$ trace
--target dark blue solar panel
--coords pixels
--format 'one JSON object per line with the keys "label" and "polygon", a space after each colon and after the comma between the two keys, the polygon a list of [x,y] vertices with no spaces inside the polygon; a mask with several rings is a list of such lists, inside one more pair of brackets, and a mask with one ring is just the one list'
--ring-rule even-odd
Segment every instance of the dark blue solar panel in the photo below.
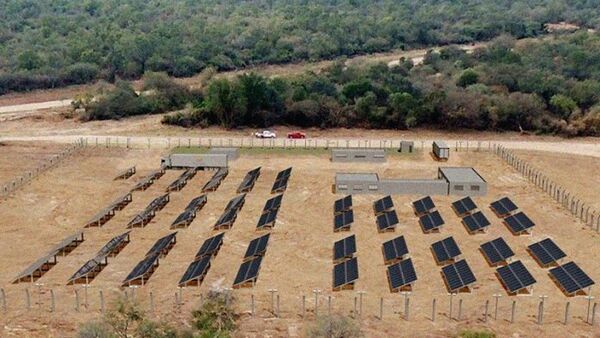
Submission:
{"label": "dark blue solar panel", "polygon": [[529,251],[534,255],[536,259],[540,264],[544,266],[549,264],[554,263],[563,258],[567,255],[549,238],[543,240],[532,244],[528,246]]}
{"label": "dark blue solar panel", "polygon": [[191,263],[179,282],[179,286],[183,286],[192,281],[197,280],[203,279],[207,272],[210,267],[211,256],[205,256]]}
{"label": "dark blue solar panel", "polygon": [[518,207],[507,197],[505,197],[501,199],[492,203],[491,207],[495,212],[498,216],[504,217],[508,216],[512,212],[518,209]]}
{"label": "dark blue solar panel", "polygon": [[397,215],[395,211],[387,211],[377,217],[377,222],[379,230],[382,231],[387,229],[394,228],[399,222]]}
{"label": "dark blue solar panel", "polygon": [[333,271],[334,287],[338,287],[352,283],[358,279],[358,267],[357,258],[352,258],[336,265],[334,267]]}
{"label": "dark blue solar panel", "polygon": [[274,226],[274,224],[276,220],[278,212],[278,209],[275,209],[262,214],[258,221],[257,228],[261,228],[267,226]]}
{"label": "dark blue solar panel", "polygon": [[280,207],[283,195],[283,194],[276,196],[268,200],[267,201],[263,209],[263,212],[266,212],[272,210],[277,209]]}
{"label": "dark blue solar panel", "polygon": [[569,262],[565,264],[557,267],[550,270],[550,273],[556,281],[560,284],[562,289],[568,294],[572,294],[582,290],[595,284],[595,283],[575,262]]}
{"label": "dark blue solar panel", "polygon": [[454,202],[453,201],[452,205],[457,214],[461,216],[467,214],[476,209],[477,209],[477,207],[473,200],[469,197],[466,197],[462,199]]}
{"label": "dark blue solar panel", "polygon": [[461,251],[453,237],[449,237],[439,241],[432,244],[432,249],[436,257],[437,262],[444,262],[454,258],[460,255]]}
{"label": "dark blue solar panel", "polygon": [[449,288],[450,292],[456,291],[468,286],[476,281],[476,279],[466,260],[462,260],[442,268],[442,272],[447,283]]}
{"label": "dark blue solar panel", "polygon": [[514,256],[514,253],[503,238],[500,237],[488,242],[484,243],[480,246],[483,252],[487,258],[489,262],[493,265],[502,262],[511,257]]}
{"label": "dark blue solar panel", "polygon": [[198,251],[195,257],[198,258],[205,256],[211,256],[215,254],[219,249],[223,242],[224,233],[220,233],[220,234],[210,238],[204,241],[204,242]]}
{"label": "dark blue solar panel", "polygon": [[245,261],[240,267],[234,281],[234,286],[247,282],[254,281],[257,279],[261,264],[262,260],[262,256],[258,256],[251,260]]}
{"label": "dark blue solar panel", "polygon": [[383,198],[374,202],[374,209],[376,214],[379,214],[389,210],[393,209],[394,205],[391,196],[387,196]]}
{"label": "dark blue solar panel", "polygon": [[383,244],[384,260],[385,258],[386,263],[401,259],[408,254],[408,250],[406,242],[403,236],[398,237],[384,243]]}
{"label": "dark blue solar panel", "polygon": [[246,258],[258,256],[263,256],[266,251],[266,250],[270,236],[270,234],[266,234],[266,235],[254,239],[250,242],[245,255],[244,258]]}
{"label": "dark blue solar panel", "polygon": [[515,293],[532,285],[537,282],[526,268],[521,261],[515,261],[506,266],[500,267],[496,269],[497,272],[504,285],[510,292]]}
{"label": "dark blue solar panel", "polygon": [[355,237],[356,236],[352,235],[334,243],[334,260],[336,261],[345,258],[351,258],[356,251],[356,244]]}
{"label": "dark blue solar panel", "polygon": [[351,209],[352,207],[352,197],[353,196],[349,195],[341,199],[336,200],[334,203],[334,212],[335,214],[343,212]]}
{"label": "dark blue solar panel", "polygon": [[504,219],[505,223],[509,226],[513,233],[519,233],[524,232],[536,225],[522,212],[517,213],[517,214],[509,216]]}
{"label": "dark blue solar panel", "polygon": [[160,256],[160,252],[153,252],[145,257],[142,261],[140,261],[128,275],[122,284],[126,284],[135,280],[140,279],[143,277],[150,277],[146,275],[148,275],[157,262]]}
{"label": "dark blue solar panel", "polygon": [[388,277],[390,285],[392,289],[397,289],[402,287],[413,283],[417,280],[417,276],[411,259],[408,259],[395,264],[388,267]]}
{"label": "dark blue solar panel", "polygon": [[334,216],[334,230],[338,230],[339,229],[348,227],[354,222],[353,211],[352,209],[351,209]]}
{"label": "dark blue solar panel", "polygon": [[415,210],[415,212],[419,215],[430,212],[431,210],[435,209],[435,205],[431,197],[428,196],[426,197],[412,203]]}
{"label": "dark blue solar panel", "polygon": [[469,215],[468,215],[463,218],[463,223],[466,225],[470,232],[474,232],[482,230],[491,224],[489,221],[481,211],[479,211],[473,214]]}
{"label": "dark blue solar panel", "polygon": [[440,227],[444,224],[444,221],[438,211],[434,211],[434,212],[421,216],[419,221],[421,225],[425,231],[430,231],[436,229]]}

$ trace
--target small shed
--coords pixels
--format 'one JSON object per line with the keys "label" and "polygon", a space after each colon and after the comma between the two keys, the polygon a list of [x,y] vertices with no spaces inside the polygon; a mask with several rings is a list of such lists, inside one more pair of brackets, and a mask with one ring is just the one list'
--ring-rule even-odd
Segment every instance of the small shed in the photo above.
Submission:
{"label": "small shed", "polygon": [[398,150],[399,152],[404,153],[412,153],[414,150],[414,142],[412,141],[401,141],[400,146],[400,147]]}
{"label": "small shed", "polygon": [[196,168],[201,169],[224,168],[228,168],[228,155],[222,154],[171,154],[161,159],[161,166],[168,168],[175,169]]}
{"label": "small shed", "polygon": [[436,160],[441,161],[447,161],[449,158],[450,149],[447,144],[443,141],[434,141],[432,145],[432,153],[436,159]]}
{"label": "small shed", "polygon": [[487,183],[483,177],[473,168],[469,167],[440,167],[438,170],[438,178],[446,180],[448,183],[448,195],[471,196],[483,196],[487,194]]}
{"label": "small shed", "polygon": [[365,162],[378,163],[386,161],[386,157],[384,149],[354,148],[331,148],[331,162]]}

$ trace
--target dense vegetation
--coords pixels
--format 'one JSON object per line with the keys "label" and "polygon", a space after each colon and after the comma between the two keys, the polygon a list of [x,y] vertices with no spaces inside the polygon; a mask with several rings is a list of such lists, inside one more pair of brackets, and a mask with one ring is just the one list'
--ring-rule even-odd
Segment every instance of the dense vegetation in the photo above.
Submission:
{"label": "dense vegetation", "polygon": [[390,68],[384,64],[348,68],[341,60],[322,73],[306,73],[300,76],[279,77],[268,79],[256,74],[246,74],[232,80],[218,79],[211,81],[205,90],[203,99],[194,109],[166,116],[162,122],[185,126],[204,126],[217,124],[230,128],[241,126],[265,127],[274,124],[288,124],[306,127],[356,127],[400,129],[421,126],[430,126],[487,130],[519,130],[568,135],[600,135],[600,35],[586,33],[579,33],[551,40],[532,41],[515,45],[513,39],[501,37],[486,47],[469,54],[455,47],[449,47],[427,54],[422,65],[414,66],[410,60],[401,60],[400,65]]}
{"label": "dense vegetation", "polygon": [[223,70],[264,63],[284,63],[305,60],[314,60],[394,49],[488,40],[502,34],[509,34],[516,38],[536,36],[543,32],[544,23],[564,20],[592,28],[600,28],[600,8],[595,1],[546,0],[466,0],[462,1],[414,0],[313,0],[258,0],[254,1],[226,0],[171,1],[149,0],[61,0],[54,1],[0,0],[0,93],[77,84],[102,79],[112,82],[118,78],[129,79],[138,78],[147,71],[164,72],[174,76],[190,76],[209,66]]}

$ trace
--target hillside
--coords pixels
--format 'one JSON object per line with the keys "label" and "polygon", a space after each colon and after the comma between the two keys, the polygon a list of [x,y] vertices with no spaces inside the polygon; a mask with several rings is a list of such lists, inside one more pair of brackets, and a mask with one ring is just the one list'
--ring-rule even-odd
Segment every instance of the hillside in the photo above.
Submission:
{"label": "hillside", "polygon": [[161,71],[177,77],[194,75],[208,67],[225,70],[261,64],[276,64],[309,60],[316,60],[401,49],[488,40],[505,33],[518,38],[537,36],[544,31],[544,24],[566,20],[575,25],[597,28],[599,9],[594,3],[570,3],[558,0],[548,4],[544,1],[474,1],[448,2],[440,5],[438,1],[313,1],[309,2],[276,0],[260,1],[165,1],[114,0],[60,1],[42,2],[27,0],[12,0],[0,2],[0,93],[45,88],[52,88],[102,79],[113,81],[116,77],[130,79],[138,78],[147,71]]}

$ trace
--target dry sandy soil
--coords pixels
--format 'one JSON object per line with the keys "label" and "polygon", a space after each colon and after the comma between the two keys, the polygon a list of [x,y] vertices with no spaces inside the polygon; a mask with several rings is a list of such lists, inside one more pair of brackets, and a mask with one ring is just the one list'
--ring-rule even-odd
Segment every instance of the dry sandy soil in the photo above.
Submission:
{"label": "dry sandy soil", "polygon": [[[332,228],[332,205],[338,197],[330,191],[336,171],[376,171],[383,177],[435,177],[437,165],[425,154],[390,157],[386,164],[334,164],[322,153],[285,155],[256,152],[232,162],[229,175],[216,192],[209,193],[207,203],[190,227],[178,232],[177,243],[145,286],[136,290],[136,299],[147,309],[151,290],[157,307],[155,316],[184,325],[189,313],[200,301],[200,294],[214,288],[230,287],[250,240],[264,233],[254,230],[265,201],[271,197],[270,188],[278,171],[293,165],[293,171],[255,288],[234,291],[238,311],[242,314],[239,335],[248,337],[301,335],[314,317],[315,305],[311,290],[320,289],[319,312],[327,311],[326,296],[332,296],[332,311],[353,316],[353,303],[358,291],[366,291],[360,325],[368,336],[447,336],[466,328],[488,328],[503,336],[513,335],[561,337],[567,335],[594,337],[594,330],[583,322],[586,299],[566,297],[525,250],[527,245],[549,235],[593,280],[600,281],[600,261],[588,259],[597,255],[600,236],[584,227],[557,204],[492,155],[485,153],[454,153],[448,165],[475,166],[490,184],[488,196],[473,199],[493,223],[487,234],[469,235],[449,206],[455,197],[435,196],[434,200],[447,224],[438,234],[423,234],[411,209],[411,202],[422,196],[393,196],[401,224],[394,233],[378,234],[370,204],[379,196],[363,195],[354,197],[355,222],[350,233],[333,233]],[[99,317],[99,290],[112,299],[120,290],[121,282],[157,239],[171,232],[169,225],[191,199],[199,194],[210,173],[198,173],[182,191],[171,193],[171,201],[146,228],[132,230],[132,241],[93,281],[89,290],[88,308],[75,313],[75,289],[84,290],[80,287],[65,286],[66,280],[113,236],[123,233],[127,222],[165,189],[181,172],[169,171],[147,191],[134,193],[133,202],[102,227],[86,230],[86,240],[40,279],[42,292],[39,298],[36,285],[10,283],[14,277],[63,238],[80,229],[85,221],[158,165],[160,152],[155,150],[89,149],[70,161],[46,173],[0,204],[1,223],[0,250],[0,285],[7,293],[9,312],[0,317],[0,336],[68,336],[73,334],[80,323]],[[262,173],[232,228],[226,232],[223,245],[202,286],[183,289],[183,310],[176,311],[174,299],[178,281],[203,241],[216,233],[212,226],[247,171],[261,165]],[[431,243],[450,235],[455,237],[478,281],[473,292],[455,297],[455,315],[459,298],[463,300],[463,321],[449,320],[447,290],[429,249]],[[537,281],[532,296],[508,296],[479,251],[479,244],[503,236]],[[407,322],[402,319],[403,297],[389,292],[381,250],[382,242],[404,234],[419,278],[411,295],[411,319]],[[331,292],[333,242],[351,234],[356,234],[360,277],[353,291]],[[532,236],[513,236],[488,209],[489,202],[508,194],[537,224]],[[498,319],[482,323],[484,302],[497,293],[501,294]],[[281,297],[281,319],[274,319],[270,311],[270,296],[268,291],[277,288]],[[540,295],[547,295],[544,326],[535,325],[537,302]],[[139,173],[126,181],[112,181],[118,171],[135,164]],[[561,323],[565,301],[571,301],[571,321],[566,328]],[[53,289],[57,298],[57,313],[49,313],[49,289]],[[25,310],[25,288],[31,288],[33,308],[28,314]],[[511,300],[517,300],[516,324],[508,323]],[[249,316],[251,293],[257,297],[257,319]],[[302,294],[307,297],[307,319],[300,318]],[[437,320],[431,323],[431,303],[434,296],[437,300]],[[384,321],[377,320],[380,297],[384,297]]]}
{"label": "dry sandy soil", "polygon": [[600,159],[596,157],[565,154],[559,154],[548,152],[516,151],[517,155],[545,173],[549,178],[557,182],[569,190],[576,193],[587,203],[597,209],[600,209],[600,200],[597,198],[600,194],[600,176],[597,169],[600,168]]}
{"label": "dry sandy soil", "polygon": [[55,143],[39,143],[15,142],[2,142],[0,145],[0,185],[17,177],[34,168],[45,160],[49,159],[53,155],[58,153],[66,146]]}

